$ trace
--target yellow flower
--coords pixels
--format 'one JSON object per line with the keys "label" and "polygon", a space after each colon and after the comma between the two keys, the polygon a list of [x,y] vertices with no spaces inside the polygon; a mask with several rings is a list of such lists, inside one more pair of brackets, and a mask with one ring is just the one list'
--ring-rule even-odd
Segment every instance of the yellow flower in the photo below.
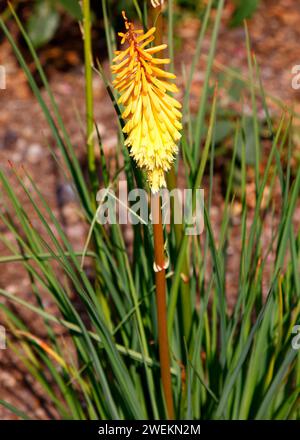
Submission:
{"label": "yellow flower", "polygon": [[164,172],[169,171],[178,149],[176,143],[181,137],[179,131],[182,127],[180,121],[182,116],[179,110],[181,104],[167,92],[178,92],[177,86],[169,81],[177,77],[173,74],[166,71],[157,66],[167,64],[171,60],[155,58],[154,55],[166,48],[167,44],[146,48],[154,39],[155,27],[150,28],[145,34],[143,30],[135,30],[133,23],[128,21],[123,10],[123,16],[125,23],[126,33],[119,33],[121,44],[128,43],[128,48],[116,52],[116,56],[113,61],[112,72],[116,75],[113,84],[121,96],[117,102],[125,107],[121,117],[127,122],[122,131],[128,135],[124,144],[130,148],[130,152],[139,167],[145,169],[151,189],[155,192],[165,185]]}

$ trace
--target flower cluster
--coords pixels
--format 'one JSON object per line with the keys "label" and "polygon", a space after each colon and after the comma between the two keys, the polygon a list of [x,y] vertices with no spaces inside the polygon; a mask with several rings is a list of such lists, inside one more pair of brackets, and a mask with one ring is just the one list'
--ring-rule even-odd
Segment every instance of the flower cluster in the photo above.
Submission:
{"label": "flower cluster", "polygon": [[167,72],[158,66],[170,63],[170,59],[155,58],[153,55],[167,48],[166,44],[146,48],[154,40],[155,26],[146,32],[135,29],[133,23],[129,22],[123,12],[125,23],[126,32],[117,34],[121,37],[121,45],[127,43],[127,48],[116,52],[116,56],[113,61],[112,71],[115,76],[113,84],[121,95],[118,102],[124,106],[122,117],[126,122],[123,131],[127,136],[125,143],[130,148],[130,152],[139,167],[145,169],[151,189],[155,192],[165,185],[164,173],[170,169],[178,149],[176,144],[181,136],[179,131],[182,127],[180,120],[182,116],[179,110],[181,104],[167,92],[178,92],[177,86],[169,81],[177,78],[174,74]]}

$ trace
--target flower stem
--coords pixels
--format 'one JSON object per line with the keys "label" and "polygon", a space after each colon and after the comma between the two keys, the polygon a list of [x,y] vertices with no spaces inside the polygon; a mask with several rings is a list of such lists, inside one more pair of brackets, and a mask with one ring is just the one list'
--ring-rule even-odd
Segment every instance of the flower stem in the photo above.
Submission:
{"label": "flower stem", "polygon": [[92,70],[92,66],[93,62],[92,57],[91,28],[90,0],[83,0],[82,6],[83,14],[83,28],[84,48],[85,70],[85,83],[86,105],[86,126],[87,146],[88,168],[90,182],[92,189],[92,204],[95,205],[95,192],[97,192],[98,186],[95,155],[93,138],[94,126],[93,99]]}
{"label": "flower stem", "polygon": [[160,195],[155,193],[152,197],[152,215],[154,220],[153,224],[154,238],[154,251],[156,271],[155,270],[156,293],[157,310],[159,350],[161,373],[162,382],[167,411],[169,419],[174,419],[174,411],[172,389],[171,382],[169,345],[167,327],[166,287],[164,252],[164,242],[162,222],[161,205]]}

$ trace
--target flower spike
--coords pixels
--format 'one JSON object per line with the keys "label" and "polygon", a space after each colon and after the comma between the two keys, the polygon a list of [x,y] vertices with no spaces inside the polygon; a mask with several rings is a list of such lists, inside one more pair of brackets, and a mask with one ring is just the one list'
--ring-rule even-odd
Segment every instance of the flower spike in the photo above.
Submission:
{"label": "flower spike", "polygon": [[117,51],[111,68],[115,77],[113,84],[120,94],[118,102],[124,106],[122,116],[126,123],[122,131],[128,135],[124,144],[130,148],[130,153],[134,158],[138,166],[146,170],[149,183],[153,192],[157,192],[160,188],[166,185],[164,173],[169,170],[178,150],[177,143],[182,135],[178,131],[182,129],[181,120],[180,103],[167,92],[176,93],[178,90],[175,84],[169,81],[177,78],[174,74],[166,71],[159,66],[170,63],[170,59],[166,58],[162,59],[153,56],[166,48],[167,44],[146,48],[154,39],[155,27],[150,28],[145,34],[143,30],[136,30],[133,23],[129,22],[123,10],[122,14],[125,22],[125,31],[118,34],[121,38],[121,45],[127,43],[128,47],[123,50]]}

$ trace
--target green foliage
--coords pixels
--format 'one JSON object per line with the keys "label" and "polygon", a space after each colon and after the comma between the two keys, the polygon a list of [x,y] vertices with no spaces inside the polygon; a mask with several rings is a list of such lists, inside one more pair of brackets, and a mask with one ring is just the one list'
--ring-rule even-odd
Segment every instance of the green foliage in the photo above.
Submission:
{"label": "green foliage", "polygon": [[51,40],[53,36],[59,25],[60,17],[58,11],[53,6],[52,2],[37,1],[35,5],[33,12],[33,14],[30,18],[27,25],[29,35],[35,47],[39,47]]}
{"label": "green foliage", "polygon": [[65,9],[74,19],[78,20],[82,19],[82,14],[80,4],[81,3],[77,0],[58,0],[59,3],[61,7]]}
{"label": "green foliage", "polygon": [[[204,212],[205,232],[201,237],[184,236],[177,244],[174,225],[165,231],[169,264],[167,276],[169,331],[171,340],[172,378],[177,419],[299,419],[300,352],[291,347],[292,328],[300,320],[300,234],[295,229],[293,221],[300,190],[300,168],[291,180],[290,161],[283,167],[279,153],[290,138],[292,124],[290,115],[286,110],[277,124],[270,119],[264,90],[255,82],[257,66],[251,55],[249,35],[246,31],[249,79],[238,78],[239,86],[250,95],[252,114],[226,118],[219,107],[217,88],[211,85],[212,70],[224,1],[218,2],[206,67],[204,85],[193,124],[189,108],[192,80],[202,48],[203,39],[209,25],[212,4],[210,0],[204,15],[195,53],[186,83],[183,109],[185,122],[178,166],[185,170],[186,187],[197,188],[201,186],[205,173],[210,182]],[[132,254],[125,246],[124,230],[117,224],[104,228],[95,222],[96,209],[91,198],[92,189],[86,181],[54,97],[35,50],[22,23],[13,15],[27,44],[47,95],[42,94],[21,52],[4,22],[0,21],[1,28],[12,47],[47,121],[61,158],[55,156],[76,191],[82,216],[93,235],[93,247],[89,250],[75,250],[42,193],[28,173],[13,168],[9,174],[0,168],[1,196],[2,204],[0,214],[1,223],[15,239],[11,241],[0,231],[0,238],[7,248],[8,255],[0,258],[0,264],[20,262],[29,275],[33,295],[31,301],[26,301],[19,295],[0,288],[0,296],[40,318],[47,336],[42,341],[31,333],[27,323],[12,309],[0,303],[6,326],[14,337],[9,339],[8,344],[43,390],[62,419],[134,419],[147,418],[164,419],[166,415],[160,383],[155,307],[152,231],[149,225],[130,225],[134,245]],[[101,159],[98,165],[99,186],[115,188],[120,172],[124,170],[129,188],[146,188],[143,175],[136,169],[124,145],[121,129],[117,154],[123,155],[124,166],[112,171],[104,155],[99,132],[97,138]],[[223,145],[230,138],[232,147],[220,229],[218,234],[211,220],[211,200],[215,182],[216,143]],[[230,309],[226,277],[232,232],[232,204],[235,198],[240,198],[242,207],[237,219],[240,225],[240,244],[239,265],[236,269],[237,298]],[[180,315],[185,303],[180,300],[182,266],[187,255],[190,261],[188,289],[192,305],[190,340],[184,341]],[[267,244],[263,242],[266,213],[272,214],[274,209],[272,193],[279,181],[281,204],[278,214],[278,221]],[[264,154],[256,105],[259,98],[263,103],[272,143],[267,160],[261,161]],[[250,214],[246,203],[247,179],[250,159],[254,169],[256,190],[255,207]],[[95,70],[103,80],[116,111],[116,118],[121,113],[109,81],[99,64]],[[108,12],[105,23],[107,42],[112,51],[116,43]],[[89,278],[81,263],[82,258],[89,267],[96,267],[95,281]],[[28,416],[7,402],[0,402],[22,419]],[[240,191],[233,186],[237,162],[240,169]],[[46,308],[46,297],[56,305],[57,314]],[[262,207],[263,197],[268,183],[271,195]],[[168,24],[173,23],[173,9],[169,2]],[[169,26],[168,32],[171,54],[173,29]],[[63,339],[57,333],[57,327],[66,330]],[[26,199],[26,210],[20,197],[20,190]],[[235,72],[227,70],[229,78],[235,77]],[[108,1],[101,4],[109,10]]]}
{"label": "green foliage", "polygon": [[33,11],[28,21],[27,26],[28,34],[36,48],[42,46],[50,41],[55,34],[61,22],[61,12],[64,11],[77,20],[81,20],[82,16],[80,5],[78,0],[35,0],[35,3],[33,7]]}
{"label": "green foliage", "polygon": [[231,20],[231,25],[234,26],[238,26],[242,24],[244,19],[246,19],[251,18],[251,17],[256,10],[259,5],[259,0],[235,0],[234,2],[236,5],[234,13]]}

